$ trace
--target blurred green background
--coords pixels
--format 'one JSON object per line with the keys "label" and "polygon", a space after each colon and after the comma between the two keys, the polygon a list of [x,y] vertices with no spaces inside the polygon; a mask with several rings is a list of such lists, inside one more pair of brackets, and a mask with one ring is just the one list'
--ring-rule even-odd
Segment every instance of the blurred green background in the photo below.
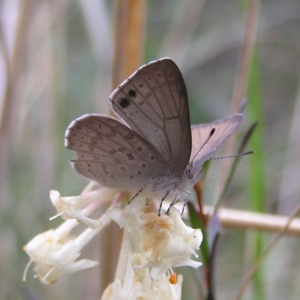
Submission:
{"label": "blurred green background", "polygon": [[[48,195],[50,189],[57,189],[64,195],[78,195],[87,182],[75,174],[67,161],[75,155],[64,148],[64,131],[72,120],[86,113],[108,113],[108,96],[112,90],[111,81],[114,46],[114,1],[88,0],[41,1],[25,0],[0,0],[1,39],[0,74],[1,144],[0,189],[1,193],[0,232],[0,299],[100,299],[99,289],[101,261],[98,267],[75,274],[66,276],[52,286],[43,286],[34,276],[31,268],[28,273],[26,283],[22,283],[23,271],[28,261],[27,255],[22,251],[22,247],[37,234],[60,225],[60,219],[50,222],[48,218],[55,214]],[[253,201],[260,201],[258,205],[267,213],[289,215],[299,202],[300,174],[300,2],[296,0],[266,0],[261,2],[257,28],[255,55],[248,92],[248,104],[245,109],[245,121],[239,134],[240,138],[252,121],[259,120],[259,127],[250,149],[256,150],[258,159],[246,157],[241,161],[224,204],[228,207],[246,210],[257,208]],[[244,32],[245,1],[229,0],[194,1],[152,0],[147,3],[145,26],[145,51],[143,63],[167,56],[172,58],[182,71],[188,90],[192,123],[207,122],[230,115],[234,86],[236,79],[240,47]],[[299,299],[300,291],[300,240],[294,236],[285,236],[265,262],[261,273],[254,283],[260,287],[247,295],[244,299]],[[218,299],[232,299],[246,271],[253,263],[257,246],[254,242],[256,233],[240,230],[224,230],[218,245],[215,283]],[[216,200],[221,162],[213,162],[204,185],[204,200],[206,205],[213,205]],[[187,275],[184,280],[184,299],[199,299],[199,281],[204,276],[200,270],[186,270]],[[101,237],[81,256],[97,260]],[[261,246],[262,250],[274,234],[263,233]]]}

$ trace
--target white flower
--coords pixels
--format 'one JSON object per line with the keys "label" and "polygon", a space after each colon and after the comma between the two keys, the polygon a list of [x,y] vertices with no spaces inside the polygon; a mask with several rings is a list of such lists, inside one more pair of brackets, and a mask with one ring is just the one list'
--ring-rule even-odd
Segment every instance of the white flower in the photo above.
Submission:
{"label": "white flower", "polygon": [[[40,234],[33,238],[23,249],[30,257],[30,262],[25,270],[24,279],[28,268],[31,263],[35,263],[34,270],[42,283],[49,284],[56,282],[62,275],[72,273],[92,267],[98,264],[98,262],[85,259],[77,261],[76,260],[80,255],[81,250],[100,230],[93,230],[89,228],[85,230],[78,236],[74,238],[69,235],[70,230],[79,224],[76,220],[68,220],[55,230],[50,230]],[[103,227],[110,222],[110,218],[105,214],[99,220]]]}
{"label": "white flower", "polygon": [[170,284],[168,277],[164,275],[159,280],[153,281],[149,279],[147,283],[137,280],[133,283],[130,290],[128,285],[122,285],[122,283],[119,279],[115,281],[107,287],[102,296],[100,300],[151,300],[155,299],[176,300],[181,300],[181,288],[183,279],[181,275],[178,278],[177,284],[175,285]]}
{"label": "white flower", "polygon": [[[117,193],[115,190],[108,188],[101,187],[103,188],[93,191],[89,192],[79,196],[65,197],[61,197],[59,192],[54,190],[50,190],[50,198],[54,207],[55,207],[58,213],[57,215],[51,218],[52,219],[60,215],[64,220],[71,219],[77,219],[77,220],[87,224],[89,227],[97,229],[97,223],[90,222],[92,219],[86,217],[85,215],[89,213],[98,206],[112,199]],[[88,206],[88,212],[82,213],[82,209]]]}
{"label": "white flower", "polygon": [[168,270],[172,271],[172,267],[185,266],[190,266],[196,268],[202,264],[191,259],[191,254],[197,257],[195,250],[199,249],[203,237],[200,229],[194,229],[185,225],[181,218],[180,213],[176,208],[171,208],[169,215],[158,216],[157,210],[152,211],[149,207],[145,207],[140,199],[135,199],[132,203],[125,208],[123,212],[117,208],[110,211],[109,215],[120,227],[124,227],[125,233],[130,243],[134,263],[136,254],[144,259],[133,264],[138,274],[140,268],[151,268],[151,277],[155,280],[159,278]]}
{"label": "white flower", "polygon": [[[198,267],[202,264],[191,259],[192,254],[197,257],[196,252],[199,248],[202,240],[202,232],[198,229],[193,229],[185,225],[181,218],[180,213],[177,209],[171,207],[169,215],[158,216],[158,212],[152,200],[149,206],[145,206],[146,198],[139,195],[128,205],[124,209],[120,208],[108,209],[98,220],[87,217],[96,207],[109,200],[114,200],[110,207],[114,207],[124,199],[125,194],[111,189],[103,188],[77,197],[61,197],[58,191],[51,191],[49,195],[60,216],[69,219],[56,229],[40,234],[31,240],[24,248],[30,258],[30,263],[35,263],[34,271],[43,283],[48,284],[56,282],[62,275],[72,273],[95,266],[98,262],[85,259],[77,260],[83,247],[105,226],[113,219],[125,232],[120,256],[115,281],[107,287],[101,299],[105,300],[134,299],[138,300],[157,299],[181,299],[181,287],[183,278],[180,274],[176,280],[176,275],[173,271],[172,267],[185,266]],[[73,228],[83,222],[89,227],[76,237],[71,237],[70,233]]]}
{"label": "white flower", "polygon": [[139,270],[138,275],[132,267],[133,261],[144,260],[142,257],[137,254],[133,256],[128,250],[129,246],[128,240],[124,239],[122,245],[118,266],[118,268],[115,281],[108,286],[102,295],[101,300],[142,300],[163,299],[181,300],[181,290],[183,278],[179,274],[176,284],[170,284],[167,274],[163,274],[158,280],[153,280],[150,274],[150,270],[146,268]]}

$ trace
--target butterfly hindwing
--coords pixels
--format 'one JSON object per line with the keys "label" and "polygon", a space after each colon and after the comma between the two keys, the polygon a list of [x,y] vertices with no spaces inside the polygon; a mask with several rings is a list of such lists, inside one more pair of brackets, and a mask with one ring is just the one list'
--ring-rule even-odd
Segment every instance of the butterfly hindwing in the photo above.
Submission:
{"label": "butterfly hindwing", "polygon": [[165,163],[155,148],[125,125],[113,118],[101,115],[85,115],[71,123],[66,132],[65,141],[66,148],[76,151],[77,157],[72,163],[73,167],[82,175],[100,183],[106,186],[127,189],[135,189],[144,185],[152,177],[159,174],[159,171]]}
{"label": "butterfly hindwing", "polygon": [[[192,150],[190,160],[194,159],[194,163],[195,168],[200,168],[199,164],[205,160],[209,159],[238,128],[243,120],[243,114],[237,114],[233,116],[225,119],[215,121],[211,123],[195,125],[192,126]],[[215,132],[209,140],[205,143],[208,138],[213,128],[215,128]],[[203,145],[203,147],[199,153],[197,155],[197,152]]]}

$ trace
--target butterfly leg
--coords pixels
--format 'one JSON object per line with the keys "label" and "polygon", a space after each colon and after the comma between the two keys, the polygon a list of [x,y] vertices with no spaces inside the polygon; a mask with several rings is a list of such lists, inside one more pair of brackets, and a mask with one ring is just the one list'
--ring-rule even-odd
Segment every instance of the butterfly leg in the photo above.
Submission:
{"label": "butterfly leg", "polygon": [[177,201],[177,197],[179,193],[177,191],[176,194],[174,198],[169,206],[168,210],[166,211],[166,215],[170,215],[169,214],[171,207],[172,207],[176,204],[174,203],[177,203],[176,199]]}
{"label": "butterfly leg", "polygon": [[158,212],[158,216],[162,215],[161,214],[161,211],[163,202],[168,195],[169,195],[170,191],[170,189],[161,200]]}
{"label": "butterfly leg", "polygon": [[[183,215],[184,211],[186,205],[189,200],[189,198],[186,198],[183,205],[181,215]],[[190,196],[191,193],[187,191],[184,191]]]}

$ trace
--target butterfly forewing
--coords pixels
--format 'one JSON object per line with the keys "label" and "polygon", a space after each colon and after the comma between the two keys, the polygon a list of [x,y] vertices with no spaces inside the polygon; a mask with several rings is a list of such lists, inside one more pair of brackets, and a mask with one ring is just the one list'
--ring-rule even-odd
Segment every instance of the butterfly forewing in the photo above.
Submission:
{"label": "butterfly forewing", "polygon": [[[201,167],[197,165],[202,163],[203,161],[210,158],[222,145],[239,127],[243,119],[243,115],[241,113],[226,119],[216,121],[211,123],[203,124],[196,125],[192,126],[192,147],[191,160],[195,159],[193,163],[196,169]],[[215,131],[211,138],[205,143],[209,136],[211,131],[215,127]],[[197,155],[197,151],[203,146],[203,147]]]}
{"label": "butterfly forewing", "polygon": [[76,151],[77,159],[72,161],[74,168],[82,175],[100,183],[106,186],[134,190],[143,186],[153,177],[163,175],[163,171],[168,167],[157,150],[150,144],[129,128],[116,119],[100,115],[86,115],[71,123],[66,132],[65,141],[66,148]]}
{"label": "butterfly forewing", "polygon": [[172,60],[166,58],[151,63],[140,68],[117,88],[110,96],[110,103],[115,112],[119,116],[137,133],[155,147],[169,166],[173,167],[174,176],[182,174],[189,160],[191,148],[191,135],[188,104],[186,87],[181,72]]}

